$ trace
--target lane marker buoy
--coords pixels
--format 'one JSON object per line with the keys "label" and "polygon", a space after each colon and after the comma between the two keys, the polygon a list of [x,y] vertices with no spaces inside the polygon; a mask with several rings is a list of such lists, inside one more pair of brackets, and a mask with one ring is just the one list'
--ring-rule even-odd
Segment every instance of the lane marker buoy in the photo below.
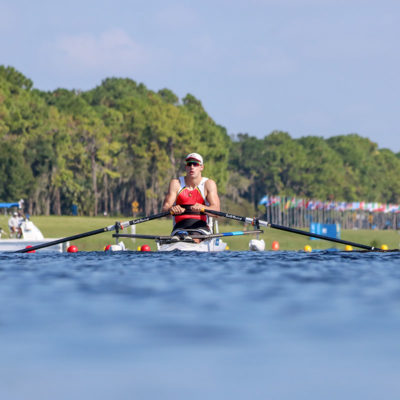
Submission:
{"label": "lane marker buoy", "polygon": [[76,245],[72,245],[67,248],[67,252],[71,253],[75,253],[78,252],[78,249]]}
{"label": "lane marker buoy", "polygon": [[[27,253],[35,253],[36,250],[29,250],[31,251],[27,251]],[[26,248],[31,248],[34,246],[30,245],[28,245],[24,248],[28,249]]]}
{"label": "lane marker buoy", "polygon": [[280,246],[279,247],[279,242],[277,241],[273,241],[272,244],[272,250],[276,251],[279,250]]}

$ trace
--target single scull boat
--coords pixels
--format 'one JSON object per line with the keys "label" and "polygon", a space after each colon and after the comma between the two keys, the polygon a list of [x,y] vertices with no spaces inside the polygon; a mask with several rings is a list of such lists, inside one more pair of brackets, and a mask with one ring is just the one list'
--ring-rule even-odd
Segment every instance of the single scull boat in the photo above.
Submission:
{"label": "single scull boat", "polygon": [[[253,230],[251,231],[240,231],[228,232],[204,235],[201,235],[195,232],[191,233],[187,231],[182,231],[173,236],[150,235],[132,234],[123,234],[117,233],[112,236],[118,239],[123,238],[137,238],[155,240],[158,251],[185,251],[208,252],[220,252],[226,250],[227,244],[221,240],[222,237],[247,235],[252,234],[256,234],[258,235],[264,231],[260,230]],[[264,248],[260,248],[254,245],[250,250],[264,250]],[[265,243],[259,240],[252,240],[259,242]]]}

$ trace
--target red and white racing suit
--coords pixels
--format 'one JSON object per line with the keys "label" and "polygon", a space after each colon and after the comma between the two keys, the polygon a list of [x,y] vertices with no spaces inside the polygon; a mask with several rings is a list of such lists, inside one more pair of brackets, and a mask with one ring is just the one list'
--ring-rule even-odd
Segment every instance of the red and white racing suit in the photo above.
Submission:
{"label": "red and white racing suit", "polygon": [[[185,185],[185,177],[179,177],[180,187],[175,204],[180,206],[199,204],[209,205],[209,204],[205,196],[205,183],[209,178],[203,177],[199,185],[192,190],[188,189]],[[202,214],[183,214],[174,216],[174,226],[172,234],[178,230],[197,230],[199,229],[211,232],[211,231],[207,223],[208,219],[206,215]]]}

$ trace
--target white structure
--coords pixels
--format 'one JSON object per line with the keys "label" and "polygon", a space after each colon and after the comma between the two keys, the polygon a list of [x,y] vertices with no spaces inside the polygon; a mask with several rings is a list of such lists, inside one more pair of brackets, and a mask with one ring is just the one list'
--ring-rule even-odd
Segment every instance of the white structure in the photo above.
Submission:
{"label": "white structure", "polygon": [[[15,238],[11,239],[4,239],[0,237],[0,251],[15,251],[26,248],[28,246],[33,246],[57,240],[57,238],[45,238],[40,230],[36,227],[32,221],[28,220],[24,220],[21,224],[22,238],[18,239]],[[69,242],[65,242],[47,247],[37,250],[38,251],[52,251],[61,252],[66,251],[69,245]]]}

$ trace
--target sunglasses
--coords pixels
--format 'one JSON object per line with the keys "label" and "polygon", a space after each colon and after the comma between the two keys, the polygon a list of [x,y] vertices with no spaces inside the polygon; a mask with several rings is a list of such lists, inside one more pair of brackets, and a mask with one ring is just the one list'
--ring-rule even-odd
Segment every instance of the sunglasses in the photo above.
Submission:
{"label": "sunglasses", "polygon": [[196,162],[195,162],[189,161],[191,162],[187,162],[186,165],[186,166],[191,167],[189,166],[193,166],[195,167],[200,166],[200,163]]}

